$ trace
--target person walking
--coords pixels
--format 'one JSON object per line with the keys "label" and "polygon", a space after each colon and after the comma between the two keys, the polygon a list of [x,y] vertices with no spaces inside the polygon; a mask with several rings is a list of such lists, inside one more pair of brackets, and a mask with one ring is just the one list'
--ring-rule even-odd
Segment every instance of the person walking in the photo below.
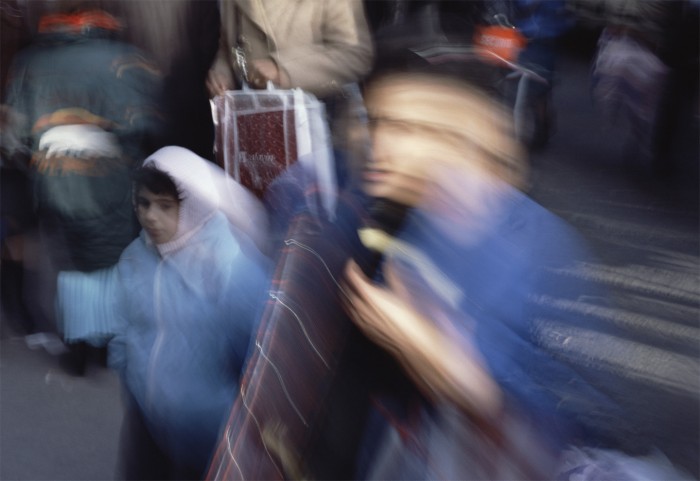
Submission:
{"label": "person walking", "polygon": [[[15,57],[8,77],[7,106],[22,119],[11,133],[29,153],[30,183],[38,225],[36,251],[27,248],[30,263],[25,273],[25,284],[32,289],[24,294],[35,298],[30,304],[38,331],[59,332],[54,310],[57,274],[61,271],[91,271],[114,265],[124,249],[137,235],[137,226],[131,205],[130,174],[133,167],[160,143],[163,133],[159,92],[161,78],[157,68],[142,51],[117,39],[124,24],[99,2],[66,0],[56,2],[41,15],[35,40]],[[86,346],[77,343],[73,348],[76,373],[84,372]]]}

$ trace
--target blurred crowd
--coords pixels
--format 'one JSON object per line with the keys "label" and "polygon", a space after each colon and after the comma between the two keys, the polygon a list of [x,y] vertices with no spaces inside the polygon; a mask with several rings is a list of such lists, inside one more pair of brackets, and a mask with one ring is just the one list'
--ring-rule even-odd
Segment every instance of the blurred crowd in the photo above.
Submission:
{"label": "blurred crowd", "polygon": [[[546,147],[557,123],[552,101],[562,37],[583,24],[599,38],[592,71],[592,99],[608,117],[630,123],[630,160],[662,174],[675,168],[667,161],[679,112],[698,79],[698,4],[692,1],[536,0],[415,1],[397,0],[0,0],[2,27],[1,167],[2,321],[54,355],[73,375],[84,375],[89,362],[106,363],[120,375],[125,411],[122,433],[116,479],[524,479],[591,480],[692,479],[648,442],[596,376],[552,352],[547,341],[559,327],[585,327],[591,320],[572,306],[585,297],[611,302],[606,288],[578,271],[596,256],[578,232],[528,197],[528,152]],[[320,100],[330,134],[325,140],[332,154],[333,202],[321,210],[313,206],[330,188],[309,159],[293,162],[257,191],[239,181],[227,160],[231,144],[218,142],[228,127],[211,111],[216,99],[232,91],[256,92],[298,89]]]}

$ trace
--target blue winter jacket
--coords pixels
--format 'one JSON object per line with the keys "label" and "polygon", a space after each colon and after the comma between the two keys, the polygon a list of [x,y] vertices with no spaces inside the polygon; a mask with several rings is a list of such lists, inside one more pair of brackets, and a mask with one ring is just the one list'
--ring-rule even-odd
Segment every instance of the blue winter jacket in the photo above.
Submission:
{"label": "blue winter jacket", "polygon": [[111,366],[118,370],[126,387],[137,402],[155,439],[170,457],[195,468],[205,468],[216,441],[219,429],[235,399],[250,337],[267,281],[264,262],[243,251],[241,243],[232,234],[232,228],[223,214],[217,213],[192,236],[182,248],[161,256],[143,233],[126,248],[117,265],[118,280],[114,306],[122,325],[109,345]]}
{"label": "blue winter jacket", "polygon": [[[597,379],[582,376],[578,369],[585,365],[582,359],[587,354],[567,351],[560,331],[587,330],[605,331],[607,327],[597,325],[591,317],[581,314],[574,306],[592,303],[608,304],[607,292],[598,282],[580,273],[580,265],[590,265],[595,259],[584,241],[570,226],[519,191],[511,189],[500,215],[492,219],[491,232],[475,245],[465,248],[454,243],[438,233],[431,219],[418,212],[411,217],[400,237],[426,254],[434,264],[461,292],[456,310],[475,324],[465,325],[456,320],[454,327],[468,337],[472,337],[490,372],[508,398],[515,402],[525,415],[536,421],[541,434],[560,448],[575,437],[588,443],[610,442],[610,434],[627,427],[620,407],[595,387]],[[555,344],[570,362],[555,354],[546,341],[555,337]]]}
{"label": "blue winter jacket", "polygon": [[575,20],[571,14],[566,10],[566,2],[563,0],[515,0],[515,13],[514,24],[526,37],[533,39],[553,39],[561,36],[573,27]]}

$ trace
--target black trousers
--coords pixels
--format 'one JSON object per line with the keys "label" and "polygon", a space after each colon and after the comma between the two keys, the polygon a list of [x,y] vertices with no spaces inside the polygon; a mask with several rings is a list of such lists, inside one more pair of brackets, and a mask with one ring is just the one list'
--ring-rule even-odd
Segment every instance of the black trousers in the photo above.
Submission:
{"label": "black trousers", "polygon": [[169,457],[160,447],[150,432],[138,404],[128,392],[126,397],[126,407],[121,429],[119,455],[116,476],[116,480],[133,481],[143,481],[166,480],[189,481],[202,479],[206,473],[178,463]]}

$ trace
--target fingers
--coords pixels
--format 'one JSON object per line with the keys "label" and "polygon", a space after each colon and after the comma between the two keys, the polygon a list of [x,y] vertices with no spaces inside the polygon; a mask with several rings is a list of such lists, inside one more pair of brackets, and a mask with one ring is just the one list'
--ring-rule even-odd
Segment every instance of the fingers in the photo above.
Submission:
{"label": "fingers", "polygon": [[400,267],[394,262],[385,262],[382,270],[384,278],[389,289],[399,298],[405,301],[410,305],[413,305],[413,300],[406,283],[400,273]]}
{"label": "fingers", "polygon": [[[263,59],[251,62],[247,82],[252,87],[258,89],[264,89],[270,81],[275,85],[280,85],[280,72],[275,63],[270,59]],[[210,95],[212,97],[224,94],[225,92],[234,88],[232,76],[213,67],[209,72],[206,81],[206,85]]]}
{"label": "fingers", "polygon": [[233,87],[224,76],[214,70],[210,70],[206,81],[206,85],[209,92],[210,96],[214,97],[215,96],[222,95]]}
{"label": "fingers", "polygon": [[276,84],[279,83],[279,70],[276,63],[271,59],[257,59],[252,62],[252,66],[253,76],[265,83],[271,81]]}
{"label": "fingers", "polygon": [[346,291],[345,308],[355,324],[372,340],[391,352],[398,356],[406,331],[413,332],[416,326],[413,312],[406,306],[389,290],[374,285],[362,272],[358,265],[351,260],[346,267]]}
{"label": "fingers", "polygon": [[344,276],[341,291],[343,295],[342,300],[346,309],[349,313],[354,310],[354,306],[364,302],[366,302],[360,291],[362,283],[367,282],[368,281],[355,261],[349,260],[345,268]]}
{"label": "fingers", "polygon": [[368,282],[368,278],[364,274],[357,263],[351,259],[347,263],[345,269],[345,278],[351,282],[351,284],[356,284],[363,281]]}
{"label": "fingers", "polygon": [[345,271],[345,281],[343,284],[343,291],[345,295],[343,300],[344,306],[354,323],[364,331],[369,336],[373,338],[377,336],[377,330],[373,327],[377,322],[378,314],[373,305],[372,295],[370,291],[375,288],[354,261],[350,260],[346,266]]}
{"label": "fingers", "polygon": [[260,76],[253,75],[249,77],[249,79],[248,84],[252,87],[256,89],[265,89],[267,86],[268,79],[265,78]]}

